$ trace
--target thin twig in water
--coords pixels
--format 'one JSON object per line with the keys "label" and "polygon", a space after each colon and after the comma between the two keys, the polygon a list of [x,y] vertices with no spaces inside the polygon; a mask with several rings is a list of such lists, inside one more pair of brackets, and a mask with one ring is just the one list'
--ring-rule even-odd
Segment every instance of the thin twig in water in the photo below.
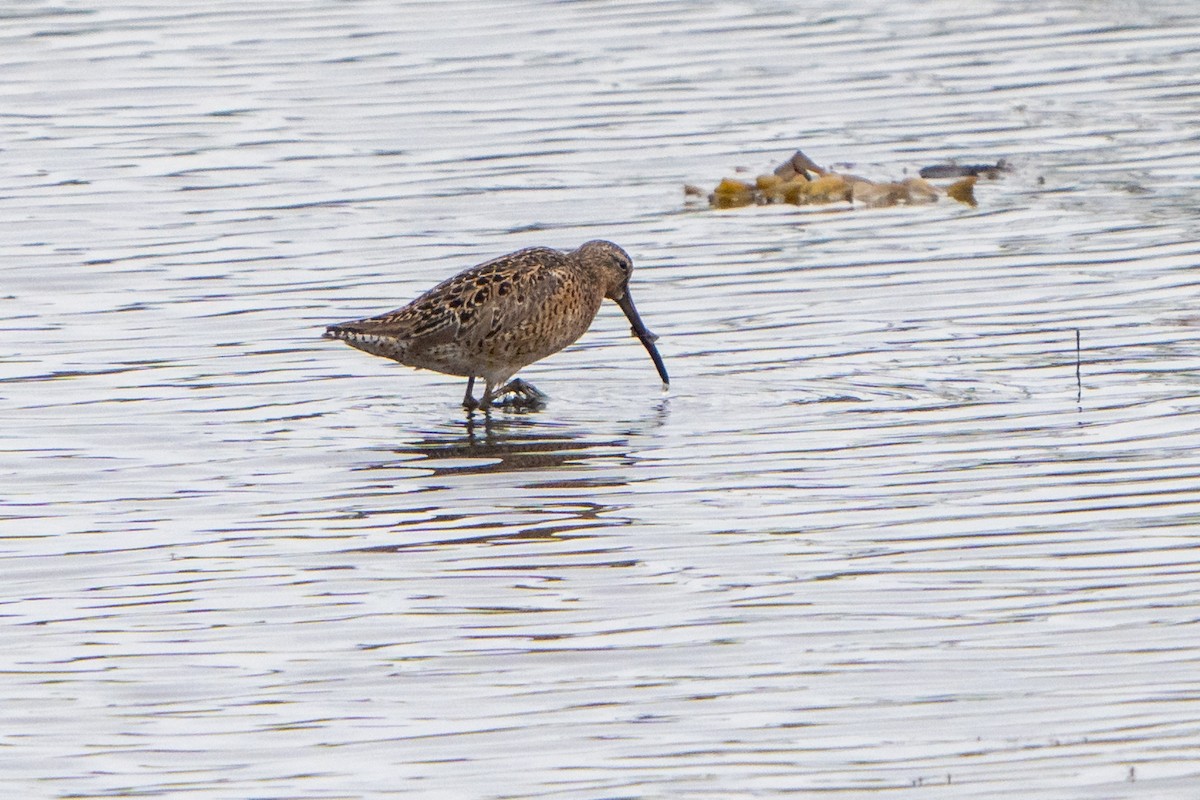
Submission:
{"label": "thin twig in water", "polygon": [[1079,328],[1075,329],[1076,349],[1076,368],[1077,390],[1077,403],[1082,401],[1081,361],[1081,333]]}

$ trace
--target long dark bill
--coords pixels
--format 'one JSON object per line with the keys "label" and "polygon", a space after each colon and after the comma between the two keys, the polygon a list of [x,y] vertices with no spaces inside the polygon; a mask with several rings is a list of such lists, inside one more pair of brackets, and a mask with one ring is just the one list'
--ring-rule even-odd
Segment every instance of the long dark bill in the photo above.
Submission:
{"label": "long dark bill", "polygon": [[616,301],[631,323],[633,333],[643,345],[652,359],[664,385],[669,385],[669,377],[661,357],[654,343],[658,337],[647,329],[640,317],[626,288],[621,298]]}

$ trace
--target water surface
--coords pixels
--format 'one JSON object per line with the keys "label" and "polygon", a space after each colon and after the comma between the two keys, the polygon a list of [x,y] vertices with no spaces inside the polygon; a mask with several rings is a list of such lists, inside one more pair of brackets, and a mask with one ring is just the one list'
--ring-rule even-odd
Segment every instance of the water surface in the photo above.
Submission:
{"label": "water surface", "polygon": [[[1197,92],[1200,16],[1190,3],[769,3],[377,3],[49,4],[35,0],[0,13],[0,416],[0,604],[7,647],[0,689],[6,719],[0,761],[9,795],[25,797],[859,797],[1192,798],[1200,781],[1200,549],[1200,356]],[[634,295],[673,375],[668,393],[611,303],[579,344],[523,373],[553,398],[542,413],[463,417],[460,380],[406,369],[318,338],[323,324],[394,308],[460,268],[530,244],[570,247],[597,236],[617,241],[635,257]],[[977,188],[978,204],[879,209],[764,207],[717,212],[685,205],[681,185],[769,170],[796,149],[864,175],[899,179],[932,162],[1011,160],[1014,172]]]}

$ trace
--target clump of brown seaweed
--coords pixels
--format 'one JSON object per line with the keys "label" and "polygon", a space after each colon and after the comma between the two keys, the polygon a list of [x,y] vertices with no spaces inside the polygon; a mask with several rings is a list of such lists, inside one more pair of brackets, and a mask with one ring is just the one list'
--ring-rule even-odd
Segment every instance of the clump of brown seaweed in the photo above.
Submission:
{"label": "clump of brown seaweed", "polygon": [[[800,150],[769,174],[759,175],[751,182],[725,177],[708,196],[709,204],[715,208],[734,208],[743,206],[785,203],[796,205],[823,204],[844,202],[873,207],[935,203],[942,194],[967,205],[975,206],[974,187],[980,176],[994,179],[1010,168],[1003,159],[993,165],[938,165],[921,169],[919,177],[910,177],[900,181],[880,182],[821,168]],[[942,189],[934,185],[927,178],[960,178]],[[705,196],[703,189],[688,184],[684,193],[690,196]]]}

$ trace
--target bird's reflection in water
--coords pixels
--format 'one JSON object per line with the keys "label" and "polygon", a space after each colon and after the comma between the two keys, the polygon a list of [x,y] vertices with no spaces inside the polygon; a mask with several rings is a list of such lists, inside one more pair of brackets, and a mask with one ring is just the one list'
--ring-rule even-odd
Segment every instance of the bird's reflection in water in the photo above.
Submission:
{"label": "bird's reflection in water", "polygon": [[[592,537],[598,529],[631,524],[632,520],[604,501],[610,496],[619,496],[636,476],[639,459],[630,452],[637,447],[631,444],[662,423],[666,408],[660,407],[646,417],[598,431],[534,415],[474,413],[386,448],[387,458],[359,468],[375,475],[404,474],[402,481],[411,482],[401,497],[418,505],[409,509],[413,521],[388,525],[407,540],[360,549],[372,552],[391,552],[442,545],[526,543],[537,540],[561,542]],[[593,552],[587,561],[607,564]],[[627,558],[618,558],[611,565],[627,565]]]}
{"label": "bird's reflection in water", "polygon": [[577,463],[585,454],[603,452],[611,456],[615,448],[621,448],[625,441],[600,441],[583,437],[582,432],[562,426],[538,422],[528,417],[509,417],[495,418],[489,413],[481,414],[473,413],[453,429],[442,432],[433,432],[392,451],[398,455],[418,456],[421,466],[431,468],[441,475],[480,473],[503,473],[530,470],[552,470],[569,463]]}
{"label": "bird's reflection in water", "polygon": [[[432,469],[437,475],[490,474],[529,471],[552,471],[564,466],[577,466],[588,459],[601,458],[609,465],[633,467],[638,461],[630,456],[630,440],[662,425],[666,414],[665,400],[652,413],[633,423],[611,429],[607,432],[591,431],[531,414],[494,414],[490,412],[471,412],[461,419],[401,445],[389,447],[388,451],[401,459],[373,465],[369,470],[399,466]],[[607,479],[599,479],[610,484],[614,475],[607,471]],[[546,483],[552,483],[553,479],[548,473]],[[577,475],[577,482],[586,478]]]}

